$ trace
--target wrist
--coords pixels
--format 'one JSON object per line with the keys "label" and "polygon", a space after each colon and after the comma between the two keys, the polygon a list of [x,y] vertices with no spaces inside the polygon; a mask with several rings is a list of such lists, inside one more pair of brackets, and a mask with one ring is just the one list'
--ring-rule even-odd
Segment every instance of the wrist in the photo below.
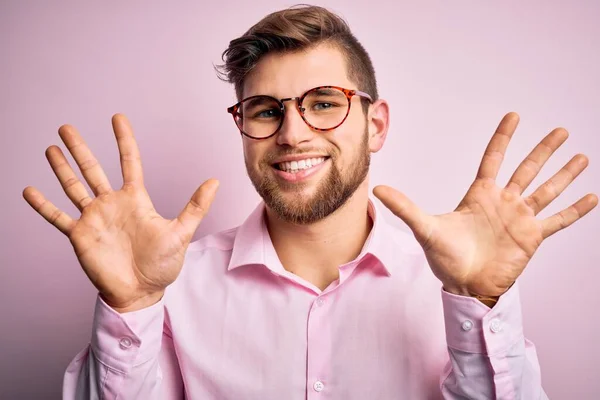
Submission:
{"label": "wrist", "polygon": [[159,291],[151,293],[142,297],[140,297],[132,301],[118,304],[114,304],[109,301],[101,294],[100,295],[101,297],[107,305],[117,312],[122,314],[123,313],[138,311],[152,306],[159,302],[162,298],[164,294],[164,290]]}
{"label": "wrist", "polygon": [[466,288],[463,288],[450,285],[443,284],[443,290],[447,292],[455,295],[468,297],[472,297],[472,296]]}
{"label": "wrist", "polygon": [[470,296],[476,299],[490,308],[493,308],[496,303],[498,302],[499,298],[499,296],[489,296],[474,295]]}
{"label": "wrist", "polygon": [[446,292],[456,295],[467,297],[471,297],[476,299],[490,308],[492,308],[498,301],[500,296],[487,296],[471,293],[468,289],[464,288],[450,286],[444,285],[443,287]]}

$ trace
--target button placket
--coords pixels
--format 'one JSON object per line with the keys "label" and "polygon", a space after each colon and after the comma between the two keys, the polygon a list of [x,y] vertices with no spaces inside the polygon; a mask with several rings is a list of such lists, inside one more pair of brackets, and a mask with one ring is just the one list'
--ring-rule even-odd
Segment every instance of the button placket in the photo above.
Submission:
{"label": "button placket", "polygon": [[323,396],[320,392],[325,393],[325,383],[330,373],[331,345],[326,341],[321,340],[323,337],[327,337],[331,335],[331,321],[327,316],[328,302],[331,298],[324,298],[322,294],[312,299],[312,306],[309,310],[308,318],[307,353],[307,381],[306,381],[308,393],[307,399],[311,400],[315,400]]}

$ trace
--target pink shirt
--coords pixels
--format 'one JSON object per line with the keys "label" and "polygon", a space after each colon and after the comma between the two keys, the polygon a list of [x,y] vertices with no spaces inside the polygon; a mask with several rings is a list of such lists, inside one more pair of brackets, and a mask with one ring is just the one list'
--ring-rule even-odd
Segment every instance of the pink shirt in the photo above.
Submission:
{"label": "pink shirt", "polygon": [[190,245],[181,274],[167,290],[161,302],[142,310],[121,315],[97,298],[91,344],[78,354],[68,367],[64,379],[64,398],[141,399],[206,399],[259,400],[472,399],[544,399],[535,347],[523,335],[518,285],[513,285],[492,310],[475,299],[450,294],[444,291],[427,264],[422,250],[412,236],[386,223],[371,201],[369,210],[374,226],[360,255],[353,261],[339,267],[339,279],[322,291],[310,283],[286,271],[277,256],[264,222],[264,204],[260,205],[240,227],[202,238]]}

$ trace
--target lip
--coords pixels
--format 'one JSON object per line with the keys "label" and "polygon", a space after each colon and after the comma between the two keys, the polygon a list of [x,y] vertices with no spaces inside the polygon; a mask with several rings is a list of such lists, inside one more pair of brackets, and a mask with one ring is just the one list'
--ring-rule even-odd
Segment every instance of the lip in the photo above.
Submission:
{"label": "lip", "polygon": [[303,160],[311,158],[324,158],[326,159],[330,157],[328,155],[318,154],[299,154],[297,155],[291,155],[282,157],[276,160],[271,164],[273,165],[278,164],[283,162],[287,162]]}
{"label": "lip", "polygon": [[[323,162],[317,165],[304,170],[300,171],[296,173],[291,173],[277,169],[275,166],[271,166],[275,172],[277,176],[288,182],[293,182],[295,183],[303,181],[314,175],[324,167],[331,160],[327,157]],[[286,160],[287,161],[296,161],[299,159],[312,158],[314,157],[308,157],[304,156],[306,157],[296,159]]]}

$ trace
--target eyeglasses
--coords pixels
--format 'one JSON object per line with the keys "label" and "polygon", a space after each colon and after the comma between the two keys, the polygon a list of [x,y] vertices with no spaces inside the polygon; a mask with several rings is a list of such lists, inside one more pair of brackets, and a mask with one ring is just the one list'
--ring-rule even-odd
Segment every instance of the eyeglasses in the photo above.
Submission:
{"label": "eyeglasses", "polygon": [[253,139],[266,139],[276,134],[281,128],[284,122],[285,110],[284,102],[296,100],[297,109],[305,123],[311,128],[318,131],[329,131],[341,126],[348,116],[350,111],[352,96],[360,96],[372,102],[371,96],[364,92],[333,86],[320,86],[309,90],[299,97],[294,97],[279,99],[265,95],[258,95],[249,97],[230,107],[226,110],[232,115],[237,127],[243,135]]}

